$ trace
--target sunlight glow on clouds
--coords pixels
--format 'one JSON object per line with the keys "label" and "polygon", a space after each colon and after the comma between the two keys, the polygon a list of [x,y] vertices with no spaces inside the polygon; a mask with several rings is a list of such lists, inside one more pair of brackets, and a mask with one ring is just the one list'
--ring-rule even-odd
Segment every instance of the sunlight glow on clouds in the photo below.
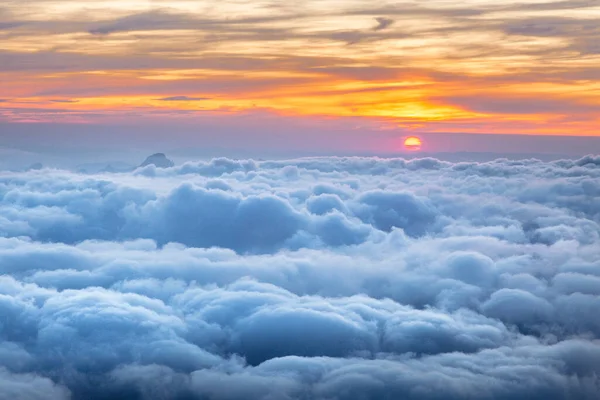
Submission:
{"label": "sunlight glow on clouds", "polygon": [[0,172],[0,396],[14,399],[308,399],[460,399],[485,397],[492,399],[596,399],[600,394],[600,322],[597,317],[600,295],[600,158],[587,157],[574,161],[498,160],[486,163],[450,163],[433,159],[317,158],[277,161],[216,159],[161,169],[149,166],[128,173],[80,174],[59,170]]}
{"label": "sunlight glow on clouds", "polygon": [[[596,1],[540,1],[498,2],[487,0],[450,3],[440,0],[427,1],[303,0],[288,3],[276,1],[110,1],[34,0],[26,2],[5,0],[0,8],[0,73],[2,77],[2,98],[9,100],[0,105],[0,120],[15,122],[110,122],[114,112],[138,110],[145,115],[157,110],[186,110],[194,112],[224,109],[251,111],[255,107],[279,114],[306,117],[361,117],[380,120],[393,126],[424,131],[598,135],[600,109],[598,65],[600,61],[600,8]],[[153,102],[152,99],[180,96],[210,98],[198,108],[197,104]],[[47,102],[52,98],[79,100],[60,109],[60,113]],[[496,107],[498,100],[515,107]],[[537,106],[522,109],[523,102]],[[465,101],[455,101],[458,93]]]}

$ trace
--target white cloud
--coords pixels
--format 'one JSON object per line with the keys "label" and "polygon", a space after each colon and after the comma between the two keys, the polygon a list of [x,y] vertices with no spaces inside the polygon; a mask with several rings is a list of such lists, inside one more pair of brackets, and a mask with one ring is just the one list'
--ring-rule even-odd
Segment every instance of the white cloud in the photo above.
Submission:
{"label": "white cloud", "polygon": [[[179,398],[350,399],[362,398],[461,399],[485,396],[495,399],[592,399],[600,395],[600,324],[596,315],[600,302],[600,209],[597,205],[600,188],[600,160],[591,157],[573,162],[507,161],[454,164],[431,159],[326,158],[260,162],[220,159],[164,169],[149,167],[131,173],[86,175],[54,170],[0,174],[0,385],[0,398],[23,399]],[[27,381],[29,390],[17,389]]]}

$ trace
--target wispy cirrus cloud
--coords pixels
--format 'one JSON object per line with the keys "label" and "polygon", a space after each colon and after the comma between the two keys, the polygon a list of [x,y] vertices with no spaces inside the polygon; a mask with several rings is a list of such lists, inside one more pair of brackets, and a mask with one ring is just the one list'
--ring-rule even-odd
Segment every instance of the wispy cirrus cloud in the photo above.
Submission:
{"label": "wispy cirrus cloud", "polygon": [[183,96],[173,96],[161,98],[160,98],[156,100],[163,101],[168,101],[166,102],[173,101],[199,101],[208,100],[211,98],[205,97],[197,97],[185,96],[181,95]]}
{"label": "wispy cirrus cloud", "polygon": [[373,28],[374,31],[378,31],[383,30],[391,26],[394,22],[394,20],[390,18],[380,17],[376,17],[377,24],[378,25]]}
{"label": "wispy cirrus cloud", "polygon": [[51,99],[50,102],[55,103],[63,103],[67,104],[72,103],[78,103],[79,101],[80,100],[66,99]]}
{"label": "wispy cirrus cloud", "polygon": [[[225,106],[244,110],[256,106],[297,115],[346,117],[355,116],[401,121],[410,120],[429,128],[440,122],[459,125],[472,120],[471,132],[490,125],[495,132],[505,131],[515,133],[511,124],[529,125],[533,119],[521,113],[484,113],[448,104],[444,107],[428,100],[452,93],[469,93],[481,86],[499,87],[498,92],[518,94],[517,82],[527,85],[532,97],[546,102],[549,92],[558,102],[568,93],[574,104],[588,104],[599,83],[595,67],[599,61],[597,22],[600,12],[595,2],[534,1],[498,3],[482,1],[451,5],[435,0],[425,6],[409,1],[375,4],[360,0],[338,2],[303,0],[292,5],[261,3],[249,8],[234,1],[212,2],[153,2],[151,7],[140,7],[135,3],[105,3],[89,0],[80,4],[67,1],[49,2],[33,0],[27,8],[14,1],[4,4],[0,69],[10,73],[20,72],[19,82],[11,82],[10,98],[32,97],[36,94],[71,90],[88,109],[109,114],[136,98],[139,106],[174,107],[176,102],[151,101],[190,92],[181,89],[195,73],[199,85],[220,81],[221,89],[197,91],[213,99],[224,99],[225,103],[208,100],[204,106],[212,110]],[[546,115],[543,111],[535,116],[538,121],[554,120],[566,132],[597,132],[598,120],[590,111],[586,122],[577,127],[560,123],[562,115]],[[539,126],[526,133],[551,133],[559,128]],[[55,76],[66,73],[75,84],[66,86]],[[372,83],[386,79],[388,88]],[[270,78],[279,80],[275,88],[267,82]],[[126,81],[121,76],[135,70]],[[327,80],[317,73],[327,71]],[[244,86],[252,90],[230,90]],[[387,76],[376,71],[391,71]],[[390,90],[395,84],[403,89]],[[446,79],[452,75],[453,85]],[[148,85],[160,81],[161,85]]]}

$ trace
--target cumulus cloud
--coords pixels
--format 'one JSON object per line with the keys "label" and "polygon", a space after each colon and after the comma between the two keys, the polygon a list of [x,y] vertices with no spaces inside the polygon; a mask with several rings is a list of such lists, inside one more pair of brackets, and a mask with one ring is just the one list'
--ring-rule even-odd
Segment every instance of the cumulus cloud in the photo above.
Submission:
{"label": "cumulus cloud", "polygon": [[600,394],[600,324],[596,315],[600,302],[600,158],[590,157],[552,162],[498,160],[486,163],[450,163],[434,159],[322,158],[276,161],[214,159],[161,169],[149,166],[125,173],[80,174],[58,170],[0,172],[0,399],[243,399],[442,399],[596,399]]}

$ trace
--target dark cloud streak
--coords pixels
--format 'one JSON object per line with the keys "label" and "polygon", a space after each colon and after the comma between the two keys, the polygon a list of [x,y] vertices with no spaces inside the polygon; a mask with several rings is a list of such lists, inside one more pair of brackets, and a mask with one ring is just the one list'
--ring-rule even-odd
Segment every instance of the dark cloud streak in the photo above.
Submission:
{"label": "dark cloud streak", "polygon": [[199,101],[208,100],[211,98],[205,97],[193,97],[187,96],[181,95],[183,96],[174,96],[166,97],[158,99],[157,100],[170,102],[168,101]]}

